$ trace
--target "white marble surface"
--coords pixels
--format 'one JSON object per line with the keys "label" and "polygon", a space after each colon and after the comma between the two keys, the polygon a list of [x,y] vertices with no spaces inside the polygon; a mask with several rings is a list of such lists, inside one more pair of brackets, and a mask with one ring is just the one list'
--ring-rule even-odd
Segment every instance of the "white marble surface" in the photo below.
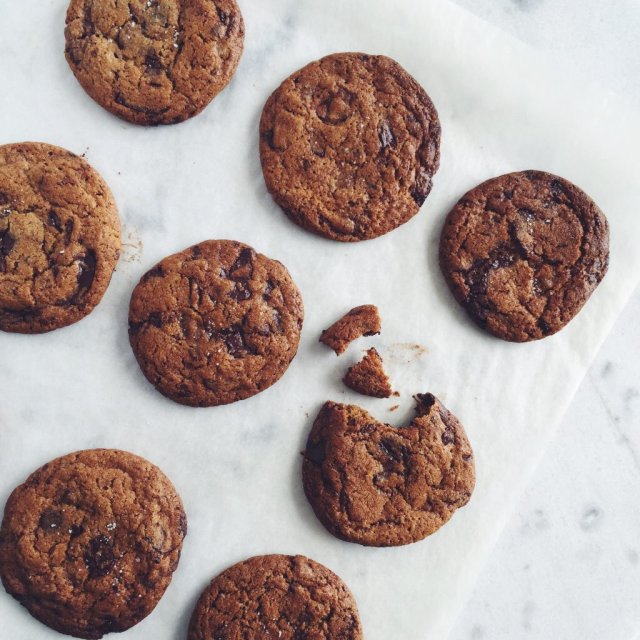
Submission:
{"label": "white marble surface", "polygon": [[[592,366],[548,450],[483,572],[450,640],[524,639],[531,640],[629,640],[640,636],[640,450],[640,332],[637,327],[640,310],[640,289],[634,296]],[[607,8],[598,0],[456,0],[457,3],[559,60],[561,64],[619,94],[640,108],[640,3],[635,0],[620,0]]]}
{"label": "white marble surface", "polygon": [[[38,463],[76,447],[117,446],[148,456],[168,473],[184,496],[192,527],[175,581],[155,613],[128,634],[129,638],[182,638],[190,606],[207,579],[230,563],[254,553],[281,551],[307,553],[338,571],[356,592],[369,638],[441,639],[517,490],[552,428],[579,375],[626,297],[640,259],[626,234],[615,233],[617,262],[590,305],[561,336],[518,348],[494,341],[476,331],[452,301],[438,275],[434,250],[442,217],[458,194],[484,177],[532,163],[564,174],[589,187],[616,213],[611,222],[638,225],[623,205],[631,194],[613,187],[623,176],[608,159],[620,152],[612,137],[600,138],[597,115],[616,113],[624,121],[623,110],[588,92],[578,101],[571,82],[558,84],[536,56],[432,0],[422,22],[411,20],[418,5],[409,0],[365,3],[368,21],[360,20],[355,1],[245,0],[249,44],[234,83],[201,117],[174,128],[142,130],[111,118],[84,95],[61,57],[64,0],[27,0],[3,13],[4,92],[0,95],[1,139],[39,138],[85,152],[116,191],[125,225],[126,254],[104,301],[89,319],[48,337],[4,337],[0,384],[13,402],[0,405],[2,485],[0,499]],[[385,343],[424,341],[430,355],[406,369],[397,353],[394,372],[406,393],[428,385],[464,419],[480,460],[478,488],[471,504],[429,541],[399,550],[366,550],[333,540],[317,523],[300,492],[298,454],[308,427],[307,417],[325,398],[345,396],[337,380],[344,365],[317,345],[318,331],[354,301],[354,291],[380,304],[385,318]],[[426,85],[439,106],[447,133],[438,184],[423,213],[403,228],[371,243],[348,247],[330,245],[297,229],[277,210],[265,192],[256,155],[256,122],[265,97],[279,79],[309,59],[339,48],[365,48],[396,56]],[[206,237],[239,237],[287,264],[304,292],[308,315],[300,352],[282,384],[237,406],[199,412],[176,406],[159,396],[143,381],[126,343],[126,307],[133,282],[161,256]],[[7,597],[0,599],[3,630],[15,640],[52,637]],[[407,279],[399,254],[420,264],[408,292],[387,286]],[[600,152],[595,164],[576,151],[586,139]],[[547,102],[551,96],[572,105],[572,113],[560,112]],[[556,380],[546,374],[549,361],[564,383],[554,397]],[[539,127],[522,129],[523,117]],[[536,421],[528,417],[540,399]],[[511,70],[507,85],[499,74]],[[555,148],[560,135],[566,144]]]}

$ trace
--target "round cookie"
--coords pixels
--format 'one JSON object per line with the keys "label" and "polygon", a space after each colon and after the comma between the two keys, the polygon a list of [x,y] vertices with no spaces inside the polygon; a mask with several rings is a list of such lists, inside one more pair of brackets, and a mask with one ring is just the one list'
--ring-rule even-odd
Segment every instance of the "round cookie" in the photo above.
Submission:
{"label": "round cookie", "polygon": [[435,532],[448,521],[456,510],[468,502],[475,486],[475,470],[472,450],[462,425],[432,394],[416,395],[416,416],[408,427],[399,428],[379,422],[358,406],[326,402],[317,417],[308,438],[303,463],[303,483],[305,493],[316,515],[325,527],[338,538],[368,546],[386,547],[403,545],[419,541]]}
{"label": "round cookie", "polygon": [[439,166],[440,126],[435,107],[422,87],[396,62],[390,58],[359,53],[341,53],[328,56],[297,71],[280,85],[265,104],[260,124],[260,154],[266,186],[275,200],[292,220],[308,230],[334,240],[349,242],[371,239],[389,232],[406,222],[416,214],[431,190],[433,177]]}
{"label": "round cookie", "polygon": [[160,392],[179,403],[192,406],[212,406],[231,403],[254,395],[274,384],[283,375],[297,351],[303,319],[303,303],[299,292],[285,267],[280,263],[255,252],[252,248],[239,242],[219,240],[204,242],[165,259],[144,275],[132,294],[129,315],[129,331],[131,346],[145,376]]}
{"label": "round cookie", "polygon": [[244,32],[243,19],[235,0],[79,0],[71,0],[66,17],[66,58],[74,74],[87,93],[98,103],[113,114],[136,124],[149,125],[178,123],[199,114],[229,82],[235,72],[243,50]]}
{"label": "round cookie", "polygon": [[103,179],[85,160],[61,148],[42,143],[25,142],[0,146],[0,330],[21,333],[42,333],[72,324],[89,314],[101,300],[108,286],[119,256],[120,246],[120,222],[113,196]]}
{"label": "round cookie", "polygon": [[487,181],[465,194],[447,217],[440,240],[440,263],[442,271],[455,297],[477,324],[497,337],[514,342],[537,340],[556,333],[575,317],[606,274],[609,256],[609,231],[606,216],[583,191],[563,178],[539,171],[525,171],[504,175]]}
{"label": "round cookie", "polygon": [[302,556],[271,555],[252,558],[231,567],[215,578],[201,596],[192,615],[187,640],[229,640],[243,638],[276,638],[280,640],[294,640],[304,638],[316,640],[361,640],[363,636],[357,607],[350,591],[339,577],[322,565]]}
{"label": "round cookie", "polygon": [[187,525],[182,503],[172,484],[159,469],[144,459],[123,451],[99,449],[78,452],[56,459],[37,470],[12,493],[6,505],[0,535],[0,574],[6,590],[36,618],[56,631],[82,638],[97,639],[107,633],[124,631],[141,621],[154,609],[168,586],[178,563]]}

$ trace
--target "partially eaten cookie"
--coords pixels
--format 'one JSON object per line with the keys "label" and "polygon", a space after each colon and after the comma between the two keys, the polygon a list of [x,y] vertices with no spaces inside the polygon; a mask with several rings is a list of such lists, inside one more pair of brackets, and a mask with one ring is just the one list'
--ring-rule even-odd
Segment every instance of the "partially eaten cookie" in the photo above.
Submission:
{"label": "partially eaten cookie", "polygon": [[416,542],[434,533],[448,521],[457,509],[468,503],[475,485],[475,471],[473,453],[462,424],[431,394],[416,395],[416,415],[408,427],[399,428],[379,422],[360,407],[329,402],[325,403],[314,423],[304,452],[303,481],[305,493],[317,517],[332,534],[341,539],[369,546],[397,546]]}

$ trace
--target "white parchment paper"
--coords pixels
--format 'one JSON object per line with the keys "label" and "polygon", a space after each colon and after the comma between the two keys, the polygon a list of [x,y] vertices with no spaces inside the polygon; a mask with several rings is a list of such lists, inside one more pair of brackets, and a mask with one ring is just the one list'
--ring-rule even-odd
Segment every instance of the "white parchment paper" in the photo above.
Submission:
{"label": "white parchment paper", "polygon": [[[118,447],[148,457],[169,475],[184,498],[190,530],[175,579],[155,612],[126,635],[129,639],[183,640],[194,600],[210,578],[229,565],[256,553],[303,553],[325,564],[344,578],[356,595],[368,640],[444,640],[482,562],[600,344],[640,276],[640,222],[637,214],[640,135],[635,116],[613,97],[580,84],[529,49],[444,1],[241,0],[247,28],[246,51],[234,82],[201,116],[178,126],[153,129],[134,127],[112,117],[86,97],[63,60],[64,0],[27,0],[3,4],[0,25],[0,141],[41,140],[83,153],[111,184],[122,214],[125,251],[105,300],[90,317],[69,328],[44,336],[0,335],[0,444],[0,501],[35,468],[57,455],[88,447]],[[393,56],[422,83],[438,107],[443,127],[442,166],[423,211],[403,228],[375,241],[346,246],[314,237],[293,225],[272,202],[264,188],[257,152],[257,125],[263,102],[284,77],[312,59],[338,50],[359,50]],[[305,297],[306,319],[299,354],[280,383],[253,399],[226,407],[198,410],[178,406],[160,396],[141,376],[128,344],[126,316],[130,292],[140,276],[160,258],[209,237],[241,240],[287,265]],[[462,193],[488,177],[528,167],[555,172],[581,185],[609,215],[612,237],[610,272],[583,312],[561,334],[534,344],[510,345],[479,332],[453,301],[437,268],[437,243],[444,216]],[[421,543],[398,549],[369,549],[335,540],[318,524],[300,489],[300,452],[315,414],[325,399],[359,402],[379,418],[399,425],[410,414],[413,392],[433,391],[464,423],[476,453],[478,484],[471,503],[438,533]],[[400,397],[398,412],[389,412],[393,401],[366,400],[347,391],[339,382],[343,372],[370,344],[380,348]],[[384,321],[382,336],[355,343],[341,359],[317,342],[319,332],[349,308],[359,303],[377,303]],[[0,636],[20,640],[60,637],[33,620],[10,597],[0,594]]]}

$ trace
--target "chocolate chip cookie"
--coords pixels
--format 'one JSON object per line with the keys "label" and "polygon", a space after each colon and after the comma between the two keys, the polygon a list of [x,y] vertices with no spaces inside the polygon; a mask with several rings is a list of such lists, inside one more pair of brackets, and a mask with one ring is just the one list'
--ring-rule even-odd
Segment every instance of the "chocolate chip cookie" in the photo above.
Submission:
{"label": "chocolate chip cookie", "polygon": [[160,392],[179,403],[194,406],[212,406],[230,403],[250,397],[271,386],[283,375],[297,351],[303,319],[303,301],[285,266],[256,252],[252,248],[239,242],[220,240],[204,242],[165,259],[144,275],[132,294],[129,315],[129,332],[131,345],[143,373]]}
{"label": "chocolate chip cookie", "polygon": [[416,214],[431,190],[433,177],[439,166],[440,126],[435,107],[422,87],[396,62],[390,58],[359,53],[341,53],[328,56],[297,71],[280,85],[265,104],[260,124],[260,149],[262,166],[267,188],[275,200],[293,221],[310,231],[335,240],[350,242],[371,239],[389,232],[406,222]]}
{"label": "chocolate chip cookie", "polygon": [[0,573],[5,589],[36,618],[56,631],[82,638],[97,639],[107,633],[124,631],[141,621],[154,609],[168,586],[178,563],[187,525],[182,503],[172,484],[159,469],[144,459],[122,451],[101,449],[78,452],[53,460],[36,471],[12,493],[6,505],[0,535]]}
{"label": "chocolate chip cookie", "polygon": [[199,114],[230,81],[237,67],[243,50],[244,32],[243,19],[235,0],[81,0],[71,0],[66,17],[66,58],[74,74],[87,93],[98,103],[113,114],[136,124],[151,125],[178,123]]}
{"label": "chocolate chip cookie", "polygon": [[321,334],[319,341],[328,346],[335,351],[336,355],[341,355],[348,347],[352,341],[363,336],[372,336],[380,333],[381,329],[381,321],[377,307],[373,305],[362,305],[352,309],[344,316],[338,320]]}
{"label": "chocolate chip cookie", "polygon": [[350,591],[341,579],[325,567],[303,556],[270,555],[252,558],[231,567],[214,579],[198,601],[191,619],[187,640],[234,640],[242,638],[276,638],[280,640],[295,640],[305,638],[311,640],[361,640],[363,636],[357,607]]}
{"label": "chocolate chip cookie", "polygon": [[472,450],[462,425],[432,394],[416,395],[417,405],[416,416],[408,427],[398,428],[378,422],[360,407],[326,402],[314,423],[304,452],[303,479],[305,493],[318,518],[331,533],[341,539],[369,546],[397,546],[416,542],[435,532],[448,521],[456,510],[468,503],[475,484],[475,471]]}
{"label": "chocolate chip cookie", "polygon": [[514,342],[537,340],[556,333],[576,316],[606,274],[609,257],[609,228],[605,215],[583,191],[563,178],[539,171],[525,171],[504,175],[487,181],[465,194],[447,217],[440,240],[440,263],[442,271],[455,297],[478,325],[497,337]]}
{"label": "chocolate chip cookie", "polygon": [[364,395],[380,398],[389,398],[393,392],[389,379],[384,370],[382,358],[375,348],[371,348],[367,352],[364,358],[349,368],[343,379],[344,384],[351,389]]}
{"label": "chocolate chip cookie", "polygon": [[102,178],[85,160],[63,149],[42,143],[25,142],[0,146],[0,330],[21,333],[42,333],[72,324],[89,314],[101,300],[108,286],[119,256],[120,244],[120,222],[113,196]]}

